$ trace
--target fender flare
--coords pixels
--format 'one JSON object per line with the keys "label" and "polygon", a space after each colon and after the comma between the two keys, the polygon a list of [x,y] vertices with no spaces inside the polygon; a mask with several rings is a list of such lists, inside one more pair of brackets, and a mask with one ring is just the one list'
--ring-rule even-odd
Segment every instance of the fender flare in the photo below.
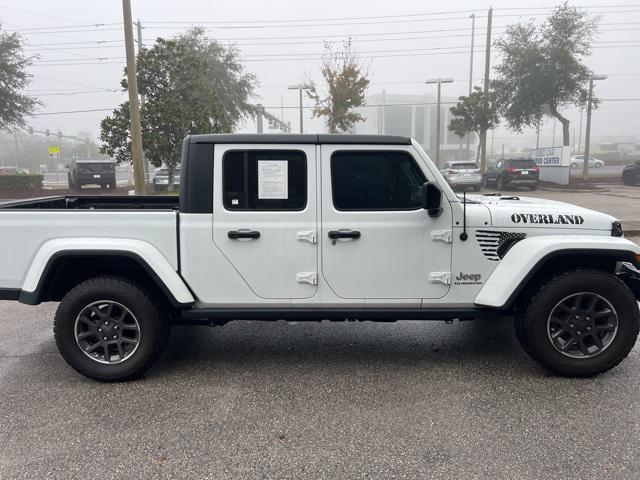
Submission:
{"label": "fender flare", "polygon": [[634,243],[624,238],[592,235],[574,236],[547,235],[526,238],[518,242],[511,248],[492,273],[476,296],[474,303],[479,306],[505,309],[509,307],[530,279],[550,260],[558,256],[581,255],[605,256],[628,262],[637,263],[636,256],[640,254],[640,247]]}
{"label": "fender flare", "polygon": [[20,302],[33,305],[40,303],[45,280],[49,270],[55,260],[65,256],[102,255],[107,256],[112,255],[129,257],[138,263],[150,276],[174,306],[187,306],[193,304],[195,300],[185,283],[167,258],[155,247],[149,243],[141,240],[116,238],[64,238],[46,241],[39,249],[30,264],[24,279],[19,299]]}

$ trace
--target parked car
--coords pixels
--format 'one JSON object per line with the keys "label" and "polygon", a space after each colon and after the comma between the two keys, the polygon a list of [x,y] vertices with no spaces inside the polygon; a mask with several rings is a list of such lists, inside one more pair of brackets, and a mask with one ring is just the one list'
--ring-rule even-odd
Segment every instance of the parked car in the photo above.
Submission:
{"label": "parked car", "polygon": [[23,169],[13,166],[2,166],[4,167],[0,167],[0,175],[13,175],[24,174],[28,174],[29,172]]}
{"label": "parked car", "polygon": [[497,161],[494,165],[489,168],[485,176],[485,184],[487,187],[494,186],[500,191],[510,187],[521,186],[525,186],[530,190],[534,190],[538,187],[539,173],[539,168],[534,160],[523,158],[521,159],[505,159]]}
{"label": "parked car", "polygon": [[116,189],[115,163],[110,160],[102,160],[92,159],[82,160],[74,159],[68,166],[68,184],[70,189],[75,190],[79,190],[85,185],[98,185],[102,188]]}
{"label": "parked car", "polygon": [[640,160],[633,163],[634,164],[627,165],[623,168],[622,175],[622,182],[626,185],[638,185],[640,182]]}
{"label": "parked car", "polygon": [[[571,168],[573,169],[584,166],[584,155],[575,155],[571,157],[570,164]],[[605,162],[592,156],[589,156],[589,167],[600,168],[605,165]]]}
{"label": "parked car", "polygon": [[[169,169],[164,167],[157,170],[153,178],[153,187],[156,192],[162,191],[166,191],[168,189],[169,181]],[[179,167],[174,170],[173,187],[174,190],[178,190],[180,186],[180,175],[181,171]]]}
{"label": "parked car", "polygon": [[270,320],[446,320],[515,315],[516,336],[527,353],[548,371],[567,376],[590,376],[612,369],[632,351],[640,328],[640,246],[624,238],[621,224],[611,215],[540,198],[481,196],[462,202],[418,143],[406,137],[362,135],[192,135],[183,142],[183,182],[180,196],[61,196],[11,202],[0,205],[0,299],[32,304],[59,302],[54,322],[55,341],[64,359],[81,374],[102,381],[122,381],[142,375],[161,355],[174,323],[219,326],[233,319]]}
{"label": "parked car", "polygon": [[482,185],[482,177],[481,172],[476,163],[468,161],[449,161],[444,164],[441,170],[442,175],[452,188],[460,187],[464,188],[469,187],[475,191],[479,191]]}

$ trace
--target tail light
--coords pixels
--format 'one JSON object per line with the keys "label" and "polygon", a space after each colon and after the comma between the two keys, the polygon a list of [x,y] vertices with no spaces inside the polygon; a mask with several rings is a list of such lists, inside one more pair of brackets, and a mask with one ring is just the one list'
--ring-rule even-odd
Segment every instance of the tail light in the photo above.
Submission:
{"label": "tail light", "polygon": [[514,173],[516,172],[516,168],[515,168],[511,166],[510,166],[506,168],[506,172],[509,173]]}
{"label": "tail light", "polygon": [[532,168],[533,172],[538,173],[539,173],[539,167],[537,166],[535,166]]}

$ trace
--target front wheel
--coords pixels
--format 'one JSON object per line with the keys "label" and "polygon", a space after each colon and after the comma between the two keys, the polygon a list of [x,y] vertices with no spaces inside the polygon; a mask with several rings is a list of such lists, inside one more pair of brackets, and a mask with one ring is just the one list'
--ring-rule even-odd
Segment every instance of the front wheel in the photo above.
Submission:
{"label": "front wheel", "polygon": [[561,274],[543,283],[533,295],[520,306],[515,321],[516,336],[529,356],[549,372],[565,376],[579,377],[596,375],[607,371],[620,363],[629,353],[635,344],[640,327],[640,314],[634,295],[624,283],[612,274],[594,270],[577,270]]}
{"label": "front wheel", "polygon": [[168,342],[170,327],[168,315],[157,299],[149,294],[137,284],[125,278],[102,276],[84,281],[69,291],[59,305],[54,322],[54,333],[58,349],[69,365],[84,376],[101,381],[124,381],[139,377],[158,359]]}

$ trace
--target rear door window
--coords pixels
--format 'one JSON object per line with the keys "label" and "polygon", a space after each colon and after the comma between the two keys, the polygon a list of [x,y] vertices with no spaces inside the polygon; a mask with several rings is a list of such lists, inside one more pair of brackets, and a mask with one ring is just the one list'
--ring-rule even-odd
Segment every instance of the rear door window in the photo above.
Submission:
{"label": "rear door window", "polygon": [[223,157],[223,205],[228,210],[236,211],[243,210],[247,211],[264,210],[291,210],[296,211],[303,210],[307,203],[307,161],[306,156],[302,151],[286,150],[240,150],[226,152]]}

